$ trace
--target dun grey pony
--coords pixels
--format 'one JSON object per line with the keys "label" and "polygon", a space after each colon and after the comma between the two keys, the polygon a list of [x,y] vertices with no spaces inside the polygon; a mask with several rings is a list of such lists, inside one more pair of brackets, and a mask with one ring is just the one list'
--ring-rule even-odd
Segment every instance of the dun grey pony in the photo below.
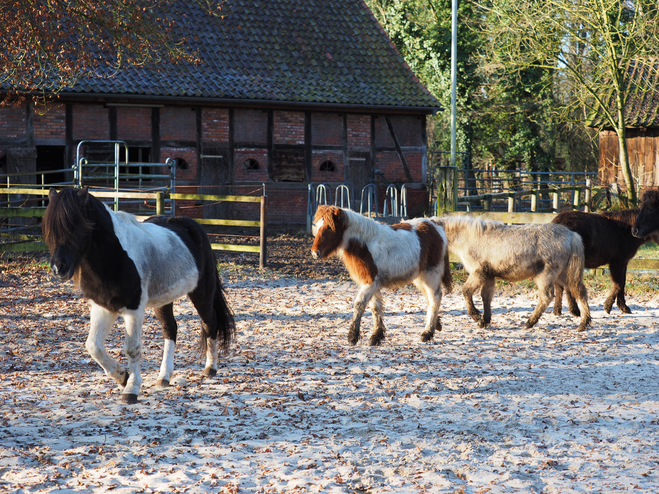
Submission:
{"label": "dun grey pony", "polygon": [[[527,328],[533,327],[554,297],[554,285],[558,284],[568,291],[577,302],[581,315],[581,322],[577,331],[584,331],[591,321],[586,289],[583,283],[584,259],[584,249],[581,237],[564,226],[556,224],[528,225],[507,225],[499,222],[482,220],[466,216],[432,217],[433,222],[443,227],[448,241],[449,252],[460,258],[469,276],[463,287],[468,313],[481,327],[485,327],[491,322],[491,303],[497,278],[509,281],[517,281],[533,278],[538,287],[539,297],[538,304],[526,323]],[[480,289],[483,302],[483,316],[473,304],[473,294]]]}

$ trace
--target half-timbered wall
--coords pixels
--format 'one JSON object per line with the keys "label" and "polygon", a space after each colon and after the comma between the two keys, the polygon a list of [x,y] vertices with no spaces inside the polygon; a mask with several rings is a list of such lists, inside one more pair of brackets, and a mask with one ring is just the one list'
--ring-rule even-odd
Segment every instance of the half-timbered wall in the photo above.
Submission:
{"label": "half-timbered wall", "polygon": [[[408,184],[410,215],[424,214],[427,201],[425,116],[245,108],[221,108],[162,105],[122,105],[76,102],[59,102],[46,108],[23,105],[0,108],[0,165],[6,170],[8,161],[26,171],[70,166],[74,162],[76,146],[82,140],[124,140],[130,148],[140,149],[139,158],[161,163],[168,157],[177,160],[177,185],[180,191],[195,193],[242,194],[259,192],[265,183],[268,196],[268,218],[271,223],[306,223],[308,183],[325,183],[333,190],[341,183],[351,183],[357,199],[362,188],[369,183],[376,183],[382,195],[388,183]],[[183,203],[179,212],[197,216],[218,214],[217,209],[204,211],[192,204]],[[222,214],[238,218],[255,214],[244,206],[222,210]],[[40,154],[44,157],[59,156],[56,167],[47,164],[47,159],[30,158]]]}

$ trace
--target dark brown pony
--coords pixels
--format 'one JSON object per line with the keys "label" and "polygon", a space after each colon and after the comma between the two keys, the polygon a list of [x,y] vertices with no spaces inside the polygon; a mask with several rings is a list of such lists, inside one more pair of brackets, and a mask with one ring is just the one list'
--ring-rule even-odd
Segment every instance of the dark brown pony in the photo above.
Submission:
{"label": "dark brown pony", "polygon": [[659,235],[659,190],[647,190],[642,197],[642,203],[638,214],[632,226],[632,233],[635,237],[644,238],[652,234],[656,239]]}
{"label": "dark brown pony", "polygon": [[[626,304],[624,291],[625,287],[627,266],[629,262],[635,255],[639,247],[647,242],[659,240],[659,232],[639,238],[632,235],[632,225],[639,214],[639,208],[597,213],[591,213],[576,211],[567,211],[559,213],[551,222],[561,224],[580,235],[584,244],[585,268],[592,269],[608,265],[612,283],[612,287],[604,302],[603,309],[609,314],[615,300],[621,312],[628,314],[632,312]],[[555,286],[555,296],[554,313],[560,315],[562,308],[563,287]],[[578,315],[579,310],[569,292],[567,295],[569,311],[574,315]]]}

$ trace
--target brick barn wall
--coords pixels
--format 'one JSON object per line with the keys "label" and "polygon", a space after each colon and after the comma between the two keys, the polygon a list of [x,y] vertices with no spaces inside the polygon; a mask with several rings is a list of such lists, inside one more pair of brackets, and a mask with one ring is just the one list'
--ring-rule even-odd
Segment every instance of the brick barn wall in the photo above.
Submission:
{"label": "brick barn wall", "polygon": [[274,111],[274,119],[273,140],[274,144],[287,144],[300,145],[304,144],[305,114],[301,112]]}
{"label": "brick barn wall", "polygon": [[72,135],[74,140],[109,139],[109,124],[108,109],[102,105],[88,104],[74,104],[72,107]]}
{"label": "brick barn wall", "polygon": [[207,142],[215,142],[228,143],[229,139],[229,113],[228,109],[204,108],[202,111],[202,141]]}
{"label": "brick barn wall", "polygon": [[[313,151],[312,168],[312,181],[322,183],[329,182],[334,183],[343,182],[344,172],[344,168],[343,153],[339,151]],[[327,160],[332,161],[335,165],[335,171],[320,171],[320,165]]]}
{"label": "brick barn wall", "polygon": [[[267,170],[268,156],[267,150],[263,149],[253,149],[244,148],[234,150],[234,179],[236,182],[255,181],[268,182]],[[256,160],[259,164],[259,170],[249,170],[243,168],[243,163],[250,158]]]}
{"label": "brick barn wall", "polygon": [[65,105],[59,104],[50,104],[46,107],[41,105],[35,106],[33,115],[34,139],[66,139],[66,128]]}
{"label": "brick barn wall", "polygon": [[268,199],[267,206],[268,223],[272,225],[282,225],[294,223],[306,224],[307,198],[307,188],[281,188],[269,187],[267,190]]}
{"label": "brick barn wall", "polygon": [[129,108],[119,107],[117,110],[117,137],[119,140],[134,141],[150,141],[152,137],[152,112],[151,108]]}
{"label": "brick barn wall", "polygon": [[181,169],[177,164],[176,175],[177,184],[186,185],[191,185],[197,182],[198,178],[198,170],[197,153],[195,148],[183,148],[163,147],[161,150],[161,155],[163,162],[167,158],[183,159],[188,164],[187,169]]}
{"label": "brick barn wall", "polygon": [[343,144],[342,139],[342,133],[343,119],[342,115],[333,113],[312,113],[311,117],[312,137],[312,145],[317,146],[340,146]]}
{"label": "brick barn wall", "polygon": [[267,112],[262,110],[240,109],[234,109],[234,142],[245,142],[267,144],[268,115]]}
{"label": "brick barn wall", "polygon": [[370,147],[371,143],[371,119],[370,115],[347,115],[347,141],[349,147]]}
{"label": "brick barn wall", "polygon": [[12,106],[0,107],[0,132],[3,138],[17,138],[24,139],[26,136],[26,110],[24,106]]}
{"label": "brick barn wall", "polygon": [[191,141],[196,141],[196,113],[191,107],[165,107],[160,109],[160,140]]}

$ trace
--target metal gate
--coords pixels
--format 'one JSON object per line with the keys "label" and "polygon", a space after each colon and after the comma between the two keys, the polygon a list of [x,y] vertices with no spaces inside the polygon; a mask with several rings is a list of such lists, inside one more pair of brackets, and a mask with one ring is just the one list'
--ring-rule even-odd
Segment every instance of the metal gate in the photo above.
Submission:
{"label": "metal gate", "polygon": [[[173,193],[175,189],[176,160],[167,157],[165,163],[153,163],[129,162],[129,151],[128,146],[124,141],[110,140],[83,140],[78,143],[76,153],[76,159],[73,166],[74,174],[74,182],[78,187],[89,186],[111,190],[115,192],[137,190],[144,192],[161,192]],[[143,211],[143,201],[135,200],[122,200],[123,208],[140,215]],[[94,151],[108,151],[114,159],[100,159],[94,157]],[[114,197],[114,210],[119,211],[119,198]],[[123,151],[124,159],[120,159]],[[173,201],[169,204],[173,209]]]}

